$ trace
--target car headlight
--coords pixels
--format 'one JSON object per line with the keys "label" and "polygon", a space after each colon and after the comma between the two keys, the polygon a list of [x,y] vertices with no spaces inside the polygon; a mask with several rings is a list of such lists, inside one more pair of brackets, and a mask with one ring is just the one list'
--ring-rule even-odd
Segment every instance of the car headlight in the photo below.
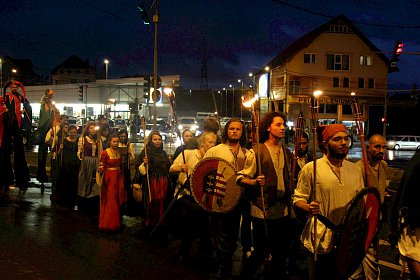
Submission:
{"label": "car headlight", "polygon": [[180,124],[179,123],[178,128],[179,130],[183,130],[183,126]]}

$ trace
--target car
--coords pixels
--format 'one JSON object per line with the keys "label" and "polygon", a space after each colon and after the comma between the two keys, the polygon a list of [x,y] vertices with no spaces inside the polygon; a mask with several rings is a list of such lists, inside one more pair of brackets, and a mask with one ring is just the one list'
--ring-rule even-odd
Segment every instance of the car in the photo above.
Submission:
{"label": "car", "polygon": [[180,118],[178,122],[178,128],[181,132],[186,129],[190,129],[193,134],[195,134],[199,127],[195,117],[192,117],[184,116]]}
{"label": "car", "polygon": [[420,136],[406,135],[395,135],[390,137],[390,138],[387,142],[387,148],[390,149],[398,150],[402,149],[409,150],[416,150],[420,149]]}
{"label": "car", "polygon": [[111,128],[112,131],[120,131],[118,130],[123,129],[127,131],[128,130],[127,123],[124,119],[123,119],[118,118],[113,121],[113,126]]}
{"label": "car", "polygon": [[222,129],[223,129],[226,124],[229,120],[231,118],[227,117],[223,117],[218,121],[220,121],[220,125]]}
{"label": "car", "polygon": [[[176,134],[175,132],[171,132],[170,129],[165,126],[159,126],[158,124],[157,129],[162,137],[162,141],[166,142],[167,140],[172,138],[176,138]],[[153,124],[148,124],[146,125],[146,129],[145,131],[143,130],[140,131],[140,137],[144,139],[146,135],[147,138],[151,132],[152,130],[153,132]]]}

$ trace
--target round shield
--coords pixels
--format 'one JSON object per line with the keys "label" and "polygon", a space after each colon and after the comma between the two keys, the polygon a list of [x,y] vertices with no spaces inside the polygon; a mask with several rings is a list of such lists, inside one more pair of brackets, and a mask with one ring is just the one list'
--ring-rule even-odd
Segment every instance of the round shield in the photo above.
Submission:
{"label": "round shield", "polygon": [[361,264],[366,254],[376,232],[380,214],[380,206],[381,202],[379,193],[376,188],[365,188],[357,194],[355,198],[351,201],[343,220],[342,229],[337,237],[336,263],[339,272],[342,277],[347,279]]}
{"label": "round shield", "polygon": [[236,206],[239,200],[241,193],[240,188],[236,183],[236,172],[233,165],[222,159],[213,157],[211,158],[207,158],[199,162],[194,169],[190,180],[191,184],[191,190],[194,198],[201,207],[210,212],[217,213],[223,213],[228,212]]}

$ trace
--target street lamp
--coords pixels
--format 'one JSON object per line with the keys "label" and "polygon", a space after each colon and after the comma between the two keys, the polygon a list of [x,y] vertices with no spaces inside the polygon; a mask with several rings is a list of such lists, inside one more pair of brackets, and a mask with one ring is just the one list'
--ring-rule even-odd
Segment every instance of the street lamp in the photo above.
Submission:
{"label": "street lamp", "polygon": [[[244,97],[242,96],[244,96],[243,89],[244,91],[243,85],[244,85],[242,80],[240,79],[238,79],[238,83],[241,83],[241,103],[242,101]],[[240,106],[240,107],[241,121],[242,119],[242,106]]]}
{"label": "street lamp", "polygon": [[235,103],[234,105],[235,101],[235,92],[234,85],[233,87],[231,83],[229,86],[231,89],[232,87],[232,118],[234,115],[234,108],[235,106],[234,107]]}
{"label": "street lamp", "polygon": [[109,60],[107,59],[104,60],[105,66],[105,75],[107,81],[108,79],[108,68]]}
{"label": "street lamp", "polygon": [[227,106],[228,102],[228,97],[226,96],[228,96],[227,92],[227,88],[224,87],[223,89],[225,92],[225,100],[226,98],[225,106],[225,110],[226,108],[225,113],[225,117],[228,117],[228,104]]}
{"label": "street lamp", "polygon": [[222,93],[219,89],[218,92],[220,95],[220,110],[218,115],[219,119],[222,115],[222,109],[223,111],[222,102]]}

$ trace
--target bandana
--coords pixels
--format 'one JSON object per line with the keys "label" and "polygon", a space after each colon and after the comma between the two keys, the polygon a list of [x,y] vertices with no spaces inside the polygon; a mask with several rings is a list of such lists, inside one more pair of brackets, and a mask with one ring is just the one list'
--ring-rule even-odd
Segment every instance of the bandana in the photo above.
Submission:
{"label": "bandana", "polygon": [[337,133],[339,132],[343,132],[347,133],[346,127],[342,124],[330,124],[332,125],[325,126],[324,130],[322,132],[322,138],[324,142],[326,142]]}

